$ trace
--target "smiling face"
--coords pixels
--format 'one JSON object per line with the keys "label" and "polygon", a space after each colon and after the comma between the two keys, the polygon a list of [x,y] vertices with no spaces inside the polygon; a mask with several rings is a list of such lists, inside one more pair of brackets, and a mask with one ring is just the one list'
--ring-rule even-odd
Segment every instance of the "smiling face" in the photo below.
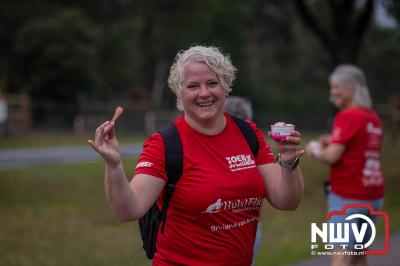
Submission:
{"label": "smiling face", "polygon": [[348,83],[342,82],[341,82],[336,78],[334,76],[329,80],[330,90],[330,94],[332,103],[339,109],[346,109],[351,107],[352,105],[352,101],[355,88],[354,86]]}
{"label": "smiling face", "polygon": [[217,75],[209,69],[205,63],[192,61],[187,64],[184,69],[184,78],[181,84],[180,97],[182,101],[185,117],[191,121],[203,126],[211,125],[219,121],[219,119],[223,119],[223,111],[226,93],[224,89],[221,85],[220,81]]}

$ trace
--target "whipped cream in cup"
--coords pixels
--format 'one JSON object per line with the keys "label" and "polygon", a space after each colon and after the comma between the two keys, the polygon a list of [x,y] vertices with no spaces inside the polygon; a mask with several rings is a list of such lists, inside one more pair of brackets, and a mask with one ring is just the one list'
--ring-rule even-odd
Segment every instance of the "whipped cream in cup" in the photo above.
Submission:
{"label": "whipped cream in cup", "polygon": [[295,126],[291,124],[287,124],[283,122],[278,122],[272,125],[271,126],[271,138],[275,140],[281,141],[286,139],[286,137],[291,135],[291,133],[295,130]]}

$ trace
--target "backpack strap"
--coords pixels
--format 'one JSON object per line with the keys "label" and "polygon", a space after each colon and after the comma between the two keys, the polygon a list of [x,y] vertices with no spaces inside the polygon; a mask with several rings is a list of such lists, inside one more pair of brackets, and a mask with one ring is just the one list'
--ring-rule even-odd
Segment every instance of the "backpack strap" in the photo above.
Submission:
{"label": "backpack strap", "polygon": [[165,232],[164,231],[165,222],[167,217],[167,211],[169,204],[171,198],[175,188],[175,184],[177,183],[181,176],[183,171],[183,158],[182,145],[179,133],[176,127],[173,123],[169,123],[168,125],[163,128],[160,132],[163,138],[165,154],[165,167],[167,175],[167,183],[165,189],[164,199],[160,218],[162,221],[161,233]]}
{"label": "backpack strap", "polygon": [[256,135],[252,127],[244,120],[232,115],[230,115],[233,120],[237,125],[241,131],[247,142],[255,158],[257,157],[259,148],[259,143]]}

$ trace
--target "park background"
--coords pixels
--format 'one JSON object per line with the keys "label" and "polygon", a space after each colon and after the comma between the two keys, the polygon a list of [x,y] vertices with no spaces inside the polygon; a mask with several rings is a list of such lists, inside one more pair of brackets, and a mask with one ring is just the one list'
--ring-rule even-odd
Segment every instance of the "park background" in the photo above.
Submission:
{"label": "park background", "polygon": [[[99,123],[110,118],[116,106],[123,106],[125,110],[116,128],[121,143],[128,145],[141,144],[148,134],[157,130],[179,114],[174,108],[175,98],[168,88],[166,80],[176,52],[196,44],[217,46],[229,55],[239,70],[232,94],[243,96],[252,101],[257,125],[266,132],[273,121],[293,122],[304,135],[304,143],[320,133],[328,133],[335,110],[329,103],[328,73],[337,65],[345,62],[359,65],[366,74],[375,109],[382,118],[385,128],[385,140],[382,166],[385,175],[386,195],[385,210],[390,214],[392,234],[400,231],[400,178],[398,133],[400,96],[400,2],[395,0],[252,0],[246,1],[230,0],[176,0],[164,1],[102,0],[96,1],[2,0],[0,4],[0,90],[8,103],[8,119],[1,131],[0,152],[6,157],[16,150],[85,145]],[[121,225],[112,214],[104,195],[102,162],[83,161],[72,164],[42,163],[37,165],[0,168],[0,265],[149,265],[143,252],[136,222]],[[264,238],[257,261],[259,265],[288,265],[310,256],[310,223],[325,221],[325,204],[322,184],[328,173],[327,167],[303,158],[302,168],[305,179],[305,198],[296,212],[275,211],[266,204],[263,211]],[[136,162],[136,156],[125,156],[125,168],[130,177]],[[379,234],[383,233],[383,223],[379,222]]]}

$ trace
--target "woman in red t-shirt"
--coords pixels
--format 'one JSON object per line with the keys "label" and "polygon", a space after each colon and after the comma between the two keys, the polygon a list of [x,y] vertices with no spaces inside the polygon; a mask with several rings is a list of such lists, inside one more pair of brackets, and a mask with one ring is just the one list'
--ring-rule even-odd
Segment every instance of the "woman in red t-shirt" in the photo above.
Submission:
{"label": "woman in red t-shirt", "polygon": [[[331,101],[339,110],[334,121],[331,135],[322,135],[318,142],[314,141],[307,145],[306,151],[313,158],[329,164],[331,166],[329,179],[330,189],[328,196],[328,211],[340,211],[347,204],[368,204],[375,210],[381,209],[383,202],[383,178],[380,165],[380,159],[383,133],[381,121],[377,115],[371,108],[371,102],[364,74],[360,69],[352,65],[339,65],[332,73],[329,78]],[[357,256],[340,255],[332,257],[332,265],[362,265],[366,263],[366,256]],[[368,230],[366,236],[361,243],[355,241],[354,235],[351,235],[349,241],[345,243],[335,243],[344,245],[346,249],[354,249],[356,244],[364,245],[370,235]],[[347,215],[351,213],[361,213],[374,220],[374,216],[370,214],[368,209],[352,209],[347,211]],[[345,223],[345,215],[335,216],[329,222],[336,223]],[[336,251],[343,251],[343,246],[337,246]]]}
{"label": "woman in red t-shirt", "polygon": [[[243,135],[231,117],[224,112],[224,105],[234,79],[236,70],[229,58],[214,47],[194,46],[187,50],[179,52],[171,68],[168,83],[177,98],[177,106],[183,113],[174,123],[179,133],[183,148],[183,173],[176,186],[170,202],[164,232],[158,232],[157,242],[153,265],[250,265],[260,209],[264,198],[277,209],[294,210],[299,205],[303,191],[303,178],[298,165],[298,157],[305,153],[300,148],[300,134],[296,131],[277,144],[280,153],[279,164],[274,163],[274,158],[269,146],[265,141],[262,131],[257,128],[254,123],[247,121],[255,132],[259,145],[259,153],[254,157]],[[146,141],[135,170],[135,176],[129,183],[123,169],[121,157],[114,131],[114,122],[108,121],[97,127],[95,141],[89,140],[90,145],[101,155],[105,162],[105,181],[106,195],[115,214],[122,221],[129,221],[141,218],[157,200],[162,204],[162,195],[167,179],[163,141],[159,133],[152,134]]]}

